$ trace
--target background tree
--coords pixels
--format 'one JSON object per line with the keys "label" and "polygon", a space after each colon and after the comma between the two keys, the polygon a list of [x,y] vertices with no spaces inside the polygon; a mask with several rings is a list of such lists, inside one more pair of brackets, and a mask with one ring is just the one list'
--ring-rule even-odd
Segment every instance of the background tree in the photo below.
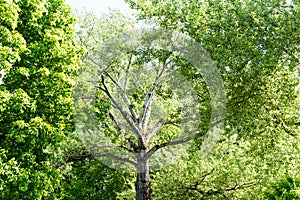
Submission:
{"label": "background tree", "polygon": [[[91,86],[98,89],[95,93],[96,97],[91,103],[91,110],[97,113],[98,121],[91,125],[92,117],[84,106],[83,115],[79,111],[78,118],[78,133],[94,156],[99,157],[108,157],[107,163],[114,159],[132,164],[137,171],[136,178],[136,199],[150,199],[151,190],[150,185],[149,161],[162,158],[152,158],[155,152],[163,148],[188,142],[192,137],[191,133],[196,135],[199,121],[197,113],[202,109],[208,110],[207,103],[201,108],[197,108],[198,101],[194,99],[187,100],[182,98],[193,98],[191,93],[196,85],[207,93],[203,80],[187,88],[190,83],[184,81],[183,75],[177,77],[172,74],[173,70],[180,74],[182,69],[180,64],[184,62],[165,51],[154,49],[146,42],[140,46],[131,46],[124,41],[124,34],[133,34],[131,20],[124,17],[118,11],[99,19],[87,12],[81,19],[80,30],[77,35],[79,43],[88,49],[85,59],[85,63],[82,67],[82,74],[79,79],[87,79]],[[88,90],[84,90],[75,97],[79,99],[76,104],[79,108],[83,101],[89,99]],[[105,144],[104,137],[109,137],[111,142]],[[100,129],[92,130],[91,126],[100,126]],[[82,90],[84,84],[81,84],[78,90]],[[172,157],[176,156],[180,152],[174,152]],[[160,160],[154,165],[161,165]],[[91,72],[91,77],[85,77]],[[146,31],[142,36],[147,37]],[[205,122],[210,121],[205,118]],[[136,39],[141,36],[137,35]]]}
{"label": "background tree", "polygon": [[74,27],[75,20],[71,15],[71,8],[61,0],[40,1],[36,0],[12,1],[1,0],[0,5],[0,39],[0,69],[6,72],[0,92],[0,140],[0,199],[26,199],[59,198],[60,182],[62,178],[60,170],[53,167],[58,155],[56,150],[65,136],[67,131],[73,131],[73,125],[71,112],[72,102],[72,91],[77,68],[79,51],[74,42]]}
{"label": "background tree", "polygon": [[[253,1],[244,2],[238,1],[179,1],[173,0],[161,2],[161,1],[128,0],[132,8],[139,10],[139,18],[147,19],[165,28],[180,30],[196,40],[209,52],[222,74],[228,97],[225,135],[216,148],[217,152],[213,151],[209,158],[199,159],[197,149],[186,160],[188,170],[182,170],[173,166],[159,173],[160,181],[156,185],[161,191],[156,196],[159,200],[171,195],[175,199],[196,198],[222,198],[228,196],[233,199],[248,198],[264,198],[260,191],[271,181],[280,177],[287,171],[292,174],[298,173],[299,164],[298,160],[299,122],[299,91],[296,86],[299,85],[299,36],[299,1],[271,1],[267,2]],[[255,182],[242,190],[240,186],[253,181]],[[202,175],[194,174],[200,170]],[[181,190],[187,187],[191,190]]]}

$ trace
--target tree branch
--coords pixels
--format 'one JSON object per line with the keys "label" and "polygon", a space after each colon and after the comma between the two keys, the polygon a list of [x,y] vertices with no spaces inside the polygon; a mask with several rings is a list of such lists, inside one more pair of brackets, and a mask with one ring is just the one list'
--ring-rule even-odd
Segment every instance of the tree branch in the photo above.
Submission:
{"label": "tree branch", "polygon": [[[108,157],[113,158],[119,161],[126,162],[134,165],[135,167],[136,165],[137,164],[133,161],[127,158],[124,158],[120,156],[116,155],[112,153],[95,153],[97,150],[105,148],[114,148],[113,146],[107,145],[101,145],[103,146],[95,145],[91,145],[89,148],[91,153],[87,153],[87,152],[86,148],[81,148],[73,150],[69,153],[72,155],[68,155],[66,161],[67,162],[78,162],[86,160],[90,160],[96,157]],[[133,153],[135,152],[123,145],[118,145],[117,147],[121,148],[131,153]],[[73,155],[76,154],[80,154],[81,151],[85,151],[81,153],[86,153],[82,155]]]}
{"label": "tree branch", "polygon": [[122,157],[111,153],[102,153],[104,154],[96,153],[91,154],[94,155],[96,157],[107,157],[112,158],[119,161],[131,164],[136,167],[137,165],[137,163],[127,158]]}
{"label": "tree branch", "polygon": [[154,135],[165,125],[172,124],[170,125],[178,126],[178,125],[168,120],[162,118],[162,119],[159,120],[156,124],[146,135],[146,141],[148,142],[151,138]]}
{"label": "tree branch", "polygon": [[144,96],[148,95],[147,94],[145,90],[137,78],[133,73],[130,73],[130,74],[133,78],[135,81],[137,85],[141,90]]}
{"label": "tree branch", "polygon": [[222,123],[225,123],[225,117],[224,119],[220,119],[216,121],[212,122],[211,121],[210,127],[214,127]]}
{"label": "tree branch", "polygon": [[[112,120],[116,127],[119,133],[121,133],[121,132],[123,129],[121,125],[117,120],[115,117],[111,112],[110,110],[109,112],[109,116],[111,120]],[[130,149],[124,146],[124,147],[121,148],[124,148],[125,147],[127,150],[134,153],[137,148],[136,144],[130,139],[132,138],[126,138],[126,139],[128,143],[128,144],[130,147]],[[124,136],[126,137],[126,135]]]}
{"label": "tree branch", "polygon": [[250,181],[252,182],[246,182],[242,184],[238,185],[239,184],[236,184],[233,186],[222,189],[223,188],[215,189],[211,189],[207,191],[206,191],[199,189],[197,184],[189,187],[185,187],[186,189],[195,191],[199,193],[204,196],[208,196],[213,195],[222,194],[229,191],[235,191],[243,188],[254,183],[254,181]]}
{"label": "tree branch", "polygon": [[159,144],[156,145],[151,148],[146,154],[146,159],[152,158],[151,157],[155,152],[164,147],[177,145],[185,143],[191,140],[193,138],[184,138],[186,139],[174,140],[172,141]]}
{"label": "tree branch", "polygon": [[113,104],[116,108],[121,114],[126,121],[132,129],[134,133],[138,138],[142,137],[142,135],[139,130],[131,121],[129,117],[129,114],[125,111],[123,109],[114,98],[110,93],[106,85],[104,80],[104,76],[102,74],[101,77],[101,82],[103,86],[103,88],[101,87],[95,86],[105,92],[108,97],[109,97]]}
{"label": "tree branch", "polygon": [[160,85],[159,82],[160,78],[161,78],[166,67],[166,62],[160,72],[158,71],[156,75],[156,77],[151,88],[150,89],[147,94],[146,94],[144,103],[142,107],[142,111],[140,114],[139,120],[140,124],[140,129],[141,129],[143,134],[145,134],[147,126],[148,121],[150,117],[151,111],[151,106],[153,101],[154,93],[155,88]]}
{"label": "tree branch", "polygon": [[135,111],[125,91],[117,81],[106,71],[107,72],[104,72],[110,79],[118,88],[122,94],[122,96],[123,96],[129,110],[131,114],[131,116],[134,122],[137,123],[137,116]]}
{"label": "tree branch", "polygon": [[274,117],[277,123],[281,125],[284,131],[292,136],[295,136],[294,132],[293,134],[292,132],[288,125],[286,125],[286,124],[280,117],[275,114],[273,114]]}
{"label": "tree branch", "polygon": [[196,187],[204,181],[206,177],[212,174],[214,170],[214,168],[209,172],[205,173],[202,177],[201,180],[197,181],[195,185],[193,186]]}
{"label": "tree branch", "polygon": [[65,161],[68,162],[78,162],[86,160],[90,160],[93,159],[92,153],[91,155],[90,153],[88,154],[73,156],[68,156],[67,160]]}
{"label": "tree branch", "polygon": [[129,62],[127,66],[126,73],[125,77],[123,90],[126,95],[127,85],[128,79],[129,69],[131,65],[132,61],[133,55],[130,55]]}
{"label": "tree branch", "polygon": [[[123,145],[118,145],[117,147],[121,148],[131,153],[135,153],[134,149],[136,148],[134,146],[130,148],[133,148],[131,149]],[[128,142],[131,147],[130,141],[132,140],[130,140],[128,141]]]}
{"label": "tree branch", "polygon": [[[92,63],[100,68],[104,67],[102,66],[94,60],[94,59],[87,55],[87,57],[86,58],[92,62]],[[104,68],[99,74],[100,75],[102,75],[106,70],[107,72],[108,68],[112,67],[112,63],[111,63],[105,67]]]}
{"label": "tree branch", "polygon": [[109,116],[112,121],[116,127],[119,132],[122,130],[122,127],[120,123],[119,123],[111,112],[112,111],[108,111]]}
{"label": "tree branch", "polygon": [[146,137],[146,141],[149,141],[151,137],[157,133],[163,126],[164,125],[169,121],[165,119],[160,119],[152,129],[147,133]]}

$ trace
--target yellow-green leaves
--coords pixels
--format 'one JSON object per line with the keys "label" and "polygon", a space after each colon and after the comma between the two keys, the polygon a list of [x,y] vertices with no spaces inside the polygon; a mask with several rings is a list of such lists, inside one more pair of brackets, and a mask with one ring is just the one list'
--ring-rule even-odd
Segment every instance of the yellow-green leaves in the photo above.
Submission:
{"label": "yellow-green leaves", "polygon": [[17,3],[10,1],[12,0],[1,0],[0,3],[0,16],[1,14],[0,24],[10,28],[11,29],[15,29],[17,25],[18,17],[20,9],[19,9],[18,5],[15,4]]}
{"label": "yellow-green leaves", "polygon": [[20,53],[26,49],[25,41],[21,34],[14,30],[8,30],[10,29],[0,24],[0,69],[2,69],[8,72],[10,68],[13,63],[20,60]]}
{"label": "yellow-green leaves", "polygon": [[[57,159],[53,153],[63,139],[66,131],[72,130],[72,88],[74,84],[73,78],[76,73],[80,52],[74,41],[74,19],[71,15],[70,7],[61,0],[44,1],[40,0],[18,0],[10,1],[0,0],[0,69],[6,72],[1,85],[0,98],[0,149],[4,151],[0,153],[1,160],[0,167],[0,199],[27,199],[56,198],[55,190],[61,178],[58,171],[51,166]],[[20,171],[14,171],[11,166],[17,166]],[[53,150],[50,152],[43,151],[48,148]]]}

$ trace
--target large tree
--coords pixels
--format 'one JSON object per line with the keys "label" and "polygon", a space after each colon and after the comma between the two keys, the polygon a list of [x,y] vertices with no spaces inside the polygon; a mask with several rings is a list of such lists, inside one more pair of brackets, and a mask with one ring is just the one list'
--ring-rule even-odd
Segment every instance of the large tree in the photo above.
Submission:
{"label": "large tree", "polygon": [[[188,162],[187,171],[174,168],[168,169],[174,172],[162,177],[162,183],[157,186],[163,191],[157,197],[170,194],[179,199],[188,197],[192,198],[196,196],[200,198],[210,197],[215,198],[226,197],[228,192],[232,198],[264,198],[256,195],[268,184],[267,182],[282,176],[285,172],[294,174],[299,165],[297,151],[298,153],[299,128],[299,91],[296,87],[299,83],[299,1],[219,1],[215,0],[203,1],[171,0],[167,1],[143,0],[128,0],[132,8],[139,10],[139,16],[143,19],[150,19],[165,28],[180,30],[196,40],[208,51],[222,73],[228,96],[226,124],[226,134],[217,147],[219,153],[213,152],[205,165],[198,157],[188,157],[187,159],[194,158],[192,162]],[[249,188],[246,193],[232,191],[239,191],[244,184],[253,181],[257,183]],[[203,176],[197,176],[192,172],[200,170]],[[166,183],[175,183],[169,185],[168,189],[163,189]],[[218,171],[208,170],[213,166]],[[182,177],[178,172],[182,172]]]}
{"label": "large tree", "polygon": [[[299,134],[299,90],[295,89],[299,82],[298,70],[299,40],[299,13],[298,2],[285,3],[278,1],[267,2],[255,1],[246,2],[242,1],[154,1],[139,0],[130,2],[133,8],[140,10],[140,18],[147,19],[167,29],[176,29],[185,33],[192,37],[208,51],[221,72],[226,87],[228,104],[227,111],[225,133],[213,151],[207,157],[199,159],[202,137],[201,133],[182,160],[161,170],[152,171],[153,197],[157,199],[196,199],[207,198],[218,199],[222,198],[241,199],[264,198],[261,191],[272,181],[286,173],[295,174],[299,165],[298,148]],[[105,156],[131,163],[135,168],[137,159],[127,155],[143,146],[142,142],[138,143],[139,136],[131,133],[137,123],[134,116],[142,108],[144,97],[143,88],[151,89],[146,83],[152,79],[141,78],[142,88],[138,83],[132,75],[132,71],[126,71],[128,64],[134,65],[131,69],[139,69],[151,59],[163,58],[161,52],[154,52],[150,49],[140,49],[136,52],[122,52],[124,41],[119,39],[118,34],[125,35],[134,23],[123,16],[112,15],[100,20],[88,17],[80,24],[79,40],[87,49],[86,61],[81,71],[101,72],[96,79],[90,79],[90,83],[98,88],[96,98],[92,105],[97,114],[98,122],[104,135],[92,138],[92,143],[105,137],[112,139],[109,148],[113,145],[122,152],[126,159],[122,159],[108,151],[103,151],[105,145],[97,145],[87,142],[87,146],[94,156]],[[210,117],[209,94],[201,78],[186,61],[177,60],[178,72],[194,86],[195,90],[202,91],[197,94],[200,102],[205,102],[202,110],[204,121],[209,121]],[[130,103],[119,98],[124,96],[124,77],[130,77],[134,79],[127,82],[136,85],[135,89],[128,86]],[[146,179],[146,189],[139,191],[149,198],[149,178],[143,174]],[[90,154],[75,156],[69,159],[90,159]],[[198,127],[200,133],[207,128],[207,122]],[[157,88],[155,95],[170,94]],[[113,60],[112,65],[101,61],[105,56],[107,60]],[[122,109],[127,110],[128,121],[121,113]],[[122,101],[120,108],[112,97]],[[159,142],[166,142],[168,138],[161,138]],[[133,198],[131,195],[123,198]],[[151,151],[149,147],[146,151]]]}
{"label": "large tree", "polygon": [[0,57],[0,69],[6,73],[0,86],[0,140],[0,199],[28,199],[59,198],[59,187],[61,178],[60,171],[53,166],[56,155],[55,151],[64,138],[67,131],[72,131],[73,125],[71,113],[72,101],[72,90],[77,69],[79,51],[74,42],[74,30],[73,25],[75,20],[71,15],[71,8],[62,0],[51,0],[47,1],[31,0],[18,1],[2,0],[0,4]]}
{"label": "large tree", "polygon": [[[166,162],[180,156],[188,146],[182,146],[198,134],[203,136],[210,120],[210,106],[207,99],[208,90],[200,74],[191,64],[175,55],[165,49],[158,49],[153,47],[153,40],[161,40],[171,43],[170,46],[175,45],[174,41],[168,39],[172,34],[165,32],[152,32],[134,29],[135,22],[117,12],[113,12],[98,19],[90,13],[86,13],[80,19],[79,25],[80,29],[77,35],[79,43],[86,48],[87,53],[82,66],[79,79],[84,80],[76,90],[75,97],[77,127],[76,131],[92,154],[96,157],[108,157],[102,161],[116,167],[125,168],[127,167],[110,164],[114,160],[131,164],[136,172],[136,199],[151,199],[150,172],[150,167],[161,167]],[[185,76],[195,76],[196,83],[187,81]],[[202,123],[198,116],[201,110],[203,115]],[[181,148],[169,148],[180,144]],[[96,115],[91,114],[96,111]],[[204,126],[200,127],[201,122]]]}

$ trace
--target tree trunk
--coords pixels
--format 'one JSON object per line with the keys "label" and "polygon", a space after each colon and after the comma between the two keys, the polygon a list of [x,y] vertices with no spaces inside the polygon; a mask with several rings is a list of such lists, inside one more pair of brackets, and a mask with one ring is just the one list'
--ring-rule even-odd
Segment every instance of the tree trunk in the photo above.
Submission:
{"label": "tree trunk", "polygon": [[143,159],[144,153],[139,153],[137,156],[137,167],[136,190],[136,200],[151,200],[151,193],[150,180],[149,161],[144,159],[144,157]]}

